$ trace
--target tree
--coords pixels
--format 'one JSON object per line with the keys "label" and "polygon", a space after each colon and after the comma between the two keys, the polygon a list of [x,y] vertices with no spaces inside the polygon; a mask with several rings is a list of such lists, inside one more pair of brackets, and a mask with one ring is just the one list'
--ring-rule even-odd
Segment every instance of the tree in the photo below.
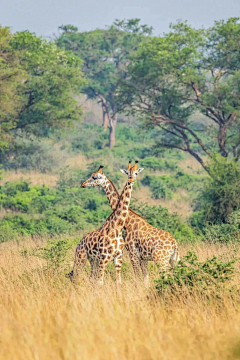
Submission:
{"label": "tree", "polygon": [[[128,68],[127,76],[119,91],[119,101],[124,106],[128,106],[133,113],[141,113],[145,118],[148,126],[158,126],[161,131],[161,137],[158,144],[164,147],[177,149],[190,153],[203,167],[209,174],[209,168],[205,159],[213,158],[215,152],[226,158],[234,158],[237,162],[240,157],[240,99],[239,95],[240,85],[240,24],[238,18],[230,18],[229,20],[216,22],[212,28],[205,30],[196,30],[184,23],[178,23],[171,27],[171,31],[162,37],[150,38],[141,44]],[[195,120],[200,111],[203,115],[201,122]]]}
{"label": "tree", "polygon": [[[80,70],[82,64],[80,59],[75,56],[71,53],[58,48],[55,43],[44,40],[27,31],[11,34],[7,28],[0,28],[0,90],[1,94],[0,101],[1,108],[0,113],[1,138],[5,140],[5,148],[13,140],[15,135],[23,132],[38,135],[46,135],[49,129],[68,125],[74,120],[78,120],[81,110],[73,96],[74,93],[80,92],[84,82],[83,76]],[[4,151],[3,146],[0,146],[0,151]]]}
{"label": "tree", "polygon": [[57,45],[66,49],[71,50],[78,56],[83,59],[84,63],[82,69],[88,80],[87,84],[82,91],[87,95],[89,99],[97,99],[101,105],[103,116],[103,125],[106,130],[109,125],[109,148],[115,146],[115,131],[117,123],[117,115],[120,110],[120,105],[116,102],[117,90],[120,81],[126,77],[126,71],[130,56],[137,50],[139,44],[144,37],[151,34],[152,29],[144,25],[140,25],[140,19],[131,19],[133,20],[122,21],[116,20],[112,26],[105,30],[99,29],[89,32],[80,33],[71,25],[62,26],[59,28],[62,32],[60,36],[56,41]]}
{"label": "tree", "polygon": [[3,149],[7,147],[9,136],[6,136],[8,131],[12,127],[11,123],[10,118],[16,115],[21,106],[21,97],[18,91],[18,87],[21,81],[21,77],[26,77],[26,72],[19,66],[19,56],[18,51],[12,49],[9,43],[12,37],[9,28],[5,27],[0,27],[0,148]]}

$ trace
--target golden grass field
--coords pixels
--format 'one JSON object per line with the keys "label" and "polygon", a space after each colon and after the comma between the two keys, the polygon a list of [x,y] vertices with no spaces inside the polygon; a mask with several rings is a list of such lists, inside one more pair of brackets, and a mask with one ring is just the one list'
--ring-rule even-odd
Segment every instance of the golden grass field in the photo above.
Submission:
{"label": "golden grass field", "polygon": [[[87,360],[125,359],[134,360],[141,359],[146,360],[165,359],[177,360],[210,359],[240,359],[240,298],[237,291],[231,297],[223,292],[221,302],[214,300],[208,300],[202,295],[197,294],[193,295],[185,294],[168,298],[162,298],[157,294],[153,285],[148,290],[141,284],[135,284],[131,269],[123,274],[123,282],[121,288],[117,289],[109,271],[106,275],[104,287],[96,287],[89,281],[86,272],[81,277],[78,286],[74,288],[64,275],[64,266],[57,271],[46,270],[45,261],[34,256],[21,256],[21,248],[30,249],[36,247],[36,243],[30,240],[24,242],[12,242],[1,244],[0,263],[0,358],[8,360],[76,359]],[[193,247],[201,261],[215,255],[223,259],[231,259],[238,248],[237,245],[226,246],[200,244],[181,247],[181,256]],[[233,283],[239,288],[240,281],[239,264],[236,264],[236,273]],[[156,269],[151,271],[151,278],[157,278]],[[74,249],[69,252],[73,260]]]}

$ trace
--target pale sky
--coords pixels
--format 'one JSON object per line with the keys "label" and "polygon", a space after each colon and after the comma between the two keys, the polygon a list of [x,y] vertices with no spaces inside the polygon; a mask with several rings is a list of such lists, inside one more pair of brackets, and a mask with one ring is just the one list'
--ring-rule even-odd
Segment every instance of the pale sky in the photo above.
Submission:
{"label": "pale sky", "polygon": [[121,19],[140,18],[142,23],[154,27],[154,34],[157,35],[168,31],[168,27],[169,23],[174,22],[178,19],[188,20],[190,24],[196,27],[207,27],[212,25],[214,20],[226,19],[230,17],[240,17],[240,0],[143,0],[124,0],[120,1],[110,0],[0,0],[0,25],[5,26],[10,26],[13,32],[18,31],[27,30],[46,37],[51,35],[57,32],[58,26],[62,25],[71,24],[77,26],[80,31],[86,31],[104,27],[111,24],[116,18]]}

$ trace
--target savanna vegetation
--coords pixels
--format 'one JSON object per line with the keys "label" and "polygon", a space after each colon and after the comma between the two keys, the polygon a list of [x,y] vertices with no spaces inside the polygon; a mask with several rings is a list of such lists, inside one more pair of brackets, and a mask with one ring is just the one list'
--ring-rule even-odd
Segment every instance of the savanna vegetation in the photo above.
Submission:
{"label": "savanna vegetation", "polygon": [[[0,357],[7,359],[80,359],[171,359],[236,359],[240,357],[239,332],[239,299],[240,181],[240,107],[239,96],[240,54],[240,23],[238,18],[231,18],[225,21],[217,21],[208,29],[194,29],[185,22],[179,22],[171,26],[168,33],[158,37],[152,35],[152,27],[141,24],[139,19],[117,20],[109,27],[82,33],[73,25],[61,25],[55,39],[48,41],[27,31],[13,34],[8,27],[0,27],[0,161],[1,165],[0,196],[0,282],[1,312]],[[134,187],[131,208],[144,217],[152,225],[170,232],[179,241],[181,260],[172,272],[161,275],[153,263],[149,263],[151,285],[149,289],[135,283],[127,252],[124,252],[122,289],[115,288],[113,265],[107,268],[106,283],[103,289],[97,288],[88,280],[89,270],[88,265],[74,288],[64,276],[72,267],[75,247],[83,235],[103,224],[111,210],[104,192],[98,188],[81,189],[81,185],[102,163],[105,172],[120,191],[125,179],[118,170],[125,167],[129,160],[138,159],[141,167],[145,168]]]}

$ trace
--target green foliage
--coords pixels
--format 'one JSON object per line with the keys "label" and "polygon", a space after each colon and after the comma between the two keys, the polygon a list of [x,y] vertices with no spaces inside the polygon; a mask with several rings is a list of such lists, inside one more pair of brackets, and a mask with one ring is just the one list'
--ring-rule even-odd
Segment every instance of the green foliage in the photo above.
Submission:
{"label": "green foliage", "polygon": [[[203,157],[212,158],[216,150],[224,157],[234,157],[237,161],[240,157],[240,121],[239,78],[240,66],[239,57],[240,23],[238,18],[231,18],[225,21],[217,21],[212,28],[206,30],[202,29],[198,30],[194,29],[185,22],[179,22],[171,27],[170,32],[160,37],[152,37],[141,43],[137,51],[131,59],[126,77],[120,85],[118,102],[129,107],[131,114],[139,114],[146,119],[146,126],[150,125],[158,128],[161,132],[155,142],[161,147],[186,151],[198,161],[208,173],[209,169]],[[195,118],[202,114],[202,121],[200,122]]]}
{"label": "green foliage", "polygon": [[24,171],[35,170],[42,173],[51,172],[53,168],[59,166],[60,159],[53,156],[53,151],[51,144],[47,144],[42,141],[41,143],[37,138],[31,140],[24,138],[25,139],[18,140],[16,139],[13,144],[9,144],[8,151],[4,151],[4,155],[2,158],[2,165],[5,170],[12,170],[23,169]]}
{"label": "green foliage", "polygon": [[167,159],[157,158],[153,156],[147,156],[149,157],[145,157],[141,162],[141,166],[145,168],[145,167],[155,170],[153,171],[160,170],[158,171],[165,170],[173,171],[178,169],[178,166],[175,160]]}
{"label": "green foliage", "polygon": [[79,120],[79,115],[81,110],[77,102],[72,95],[74,93],[79,93],[82,87],[85,83],[80,68],[82,63],[80,59],[71,53],[60,49],[52,42],[48,42],[27,31],[17,33],[12,35],[7,28],[0,28],[0,53],[5,55],[0,55],[0,76],[1,80],[0,91],[0,117],[2,120],[0,142],[0,153],[3,160],[9,144],[14,143],[16,133],[23,131],[28,134],[34,134],[40,136],[47,136],[52,129],[64,126],[69,126],[73,120]]}
{"label": "green foliage", "polygon": [[14,240],[17,236],[18,235],[16,231],[12,228],[11,223],[10,223],[4,222],[6,223],[0,223],[0,243],[2,243],[8,241]]}
{"label": "green foliage", "polygon": [[142,179],[142,184],[150,187],[152,191],[152,197],[156,199],[161,199],[159,198],[167,199],[171,199],[173,196],[173,192],[179,189],[185,189],[191,192],[192,191],[197,192],[202,188],[205,178],[205,177],[194,175],[185,174],[180,171],[175,174],[169,175],[166,174],[157,176],[147,175]]}
{"label": "green foliage", "polygon": [[157,228],[165,230],[170,232],[175,238],[181,242],[190,242],[195,241],[197,237],[196,235],[188,224],[181,221],[179,217],[176,213],[172,214],[168,212],[167,208],[163,208],[162,206],[150,206],[146,204],[136,202],[132,200],[131,204],[131,208],[146,219],[151,225]]}
{"label": "green foliage", "polygon": [[[119,123],[116,129],[116,136],[117,140],[114,148],[110,150],[108,147],[108,136],[103,127],[93,124],[77,124],[74,130],[69,129],[64,139],[66,148],[75,153],[81,152],[86,156],[91,158],[96,156],[100,161],[102,157],[106,157],[110,156],[115,158],[113,159],[124,167],[124,163],[128,162],[129,158],[134,159],[143,159],[149,156],[154,155],[155,149],[153,149],[154,141],[153,141],[156,131],[151,129],[150,129],[144,133],[140,131],[139,126],[129,127],[127,124]],[[158,166],[163,166],[168,169],[171,170],[176,167],[176,160],[172,154],[167,154],[169,159],[163,160],[164,159],[159,160]],[[150,164],[151,160],[150,158],[149,161],[150,167],[154,168],[155,167],[154,163]]]}
{"label": "green foliage", "polygon": [[36,256],[38,257],[46,260],[48,269],[51,268],[55,270],[59,269],[63,264],[66,259],[67,254],[69,249],[70,249],[79,242],[79,239],[69,238],[70,239],[67,238],[63,239],[52,239],[48,240],[46,246],[44,247],[37,247],[39,248],[33,250],[30,255]]}
{"label": "green foliage", "polygon": [[[232,18],[225,21],[217,21],[212,28],[197,30],[185,23],[180,22],[172,26],[170,32],[161,37],[149,37],[151,29],[140,24],[139,19],[115,22],[110,28],[81,33],[76,27],[69,25],[61,27],[62,33],[55,43],[44,40],[27,31],[14,34],[7,28],[0,27],[0,116],[1,122],[0,145],[0,161],[4,169],[33,169],[43,172],[51,171],[57,161],[51,153],[51,148],[36,142],[36,136],[52,136],[53,142],[61,140],[62,149],[77,154],[82,153],[92,161],[86,171],[63,168],[60,172],[60,180],[55,188],[32,186],[25,182],[10,183],[0,187],[0,206],[7,212],[0,222],[1,240],[14,238],[16,234],[40,234],[71,233],[92,224],[96,226],[104,220],[111,211],[103,192],[96,189],[80,189],[80,185],[104,160],[109,159],[109,164],[104,169],[116,185],[121,179],[116,169],[124,166],[129,159],[140,159],[141,165],[150,171],[135,186],[149,186],[154,199],[172,199],[178,190],[184,189],[192,200],[201,191],[195,205],[195,211],[191,219],[192,228],[173,219],[175,215],[163,215],[165,210],[156,207],[139,209],[158,227],[167,229],[180,239],[193,239],[192,227],[205,240],[226,242],[239,239],[240,173],[238,162],[240,157],[239,86],[240,63],[239,58],[239,19]],[[119,123],[116,129],[116,142],[112,151],[108,147],[108,135],[104,128],[93,124],[77,124],[81,112],[75,96],[81,91],[99,101],[112,129],[117,125],[115,114],[126,109],[137,115],[131,124]],[[177,159],[173,152],[175,148],[189,152],[208,172],[212,178],[186,174],[178,168]],[[63,126],[70,127],[63,137],[61,131]],[[168,174],[156,175],[156,171],[163,171]],[[82,70],[89,81],[84,82]],[[75,129],[70,126],[75,119]],[[204,161],[211,157],[211,162]],[[168,218],[169,224],[163,222]]]}
{"label": "green foliage", "polygon": [[197,200],[195,209],[197,212],[192,220],[192,224],[201,228],[205,226],[205,224],[209,222],[214,224],[227,223],[229,217],[232,213],[240,208],[240,164],[237,162],[228,160],[228,159],[218,157],[216,161],[209,162],[209,168],[213,179],[206,182],[202,192]]}
{"label": "green foliage", "polygon": [[[0,226],[3,241],[13,238],[15,234],[37,236],[73,233],[82,229],[88,230],[93,225],[96,227],[103,223],[111,212],[105,195],[97,190],[85,189],[80,189],[81,181],[76,182],[73,188],[71,177],[68,181],[60,179],[58,187],[54,188],[50,188],[46,186],[32,186],[28,183],[23,181],[6,183],[4,186],[0,187],[0,206],[9,212],[1,219]],[[88,177],[85,175],[84,180]]]}
{"label": "green foliage", "polygon": [[[1,220],[0,225],[1,241],[6,241],[11,239],[18,234],[23,235],[39,236],[48,235],[53,236],[56,234],[70,234],[83,229],[87,232],[92,226],[97,227],[102,224],[111,212],[105,193],[96,189],[81,189],[80,187],[82,182],[87,179],[92,171],[91,167],[97,168],[94,163],[86,172],[79,170],[71,171],[64,169],[60,175],[60,179],[56,188],[50,188],[46,186],[31,186],[27,181],[9,182],[0,187],[0,206],[8,212]],[[135,204],[132,202],[131,206],[151,224],[157,227],[168,231],[179,240],[184,241],[193,241],[196,237],[191,229],[187,224],[182,222],[176,214],[170,214],[167,209],[160,206],[156,207],[151,207],[144,204]]]}
{"label": "green foliage", "polygon": [[114,24],[105,30],[99,29],[93,31],[80,33],[76,27],[74,31],[69,31],[69,25],[59,27],[62,33],[56,42],[58,46],[68,50],[71,50],[84,61],[83,70],[89,80],[87,87],[84,88],[84,92],[91,98],[96,98],[100,95],[104,96],[109,103],[109,110],[112,111],[110,103],[112,99],[111,90],[114,97],[114,90],[118,82],[124,75],[124,69],[130,53],[134,51],[143,38],[143,36],[151,33],[151,28],[140,25],[140,19],[133,19],[126,21],[115,21]]}
{"label": "green foliage", "polygon": [[207,295],[211,294],[215,292],[231,279],[235,271],[234,266],[236,259],[229,261],[225,261],[218,260],[215,256],[211,259],[209,259],[204,262],[200,262],[194,252],[188,252],[176,265],[172,273],[165,273],[167,272],[160,273],[160,279],[155,280],[156,288],[160,294],[163,294],[166,290],[172,293],[180,294],[185,288],[190,294],[197,292]]}
{"label": "green foliage", "polygon": [[226,224],[222,223],[224,224],[218,224],[208,225],[201,229],[201,235],[203,235],[203,239],[206,241],[213,243],[224,243],[235,242],[240,240],[240,226],[235,224]]}
{"label": "green foliage", "polygon": [[232,225],[235,225],[240,226],[240,210],[235,210],[237,211],[233,211],[228,218],[228,223]]}
{"label": "green foliage", "polygon": [[[107,117],[107,121],[110,128],[109,140],[109,148],[115,141],[115,130],[117,122],[116,114],[121,108],[121,104],[116,101],[117,89],[118,84],[126,75],[126,70],[129,59],[132,53],[136,52],[137,47],[144,37],[151,34],[152,29],[144,25],[140,25],[140,19],[122,20],[116,20],[113,25],[104,30],[100,29],[88,32],[79,32],[70,25],[60,27],[62,33],[56,42],[59,47],[72,51],[84,61],[83,67],[83,71],[88,80],[88,82],[83,91],[89,98],[98,100],[102,107],[103,112]],[[112,132],[113,137],[110,136]]]}

